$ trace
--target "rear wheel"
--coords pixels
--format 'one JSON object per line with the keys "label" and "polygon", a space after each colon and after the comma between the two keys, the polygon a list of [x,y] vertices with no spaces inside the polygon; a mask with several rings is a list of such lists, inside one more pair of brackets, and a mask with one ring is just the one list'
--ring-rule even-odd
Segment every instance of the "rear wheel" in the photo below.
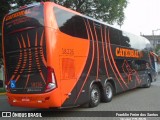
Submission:
{"label": "rear wheel", "polygon": [[97,85],[93,84],[90,91],[90,96],[89,107],[94,107],[98,106],[98,105],[100,102],[100,91]]}
{"label": "rear wheel", "polygon": [[107,82],[104,87],[104,92],[102,100],[104,102],[110,102],[112,100],[113,96],[113,87],[111,83]]}

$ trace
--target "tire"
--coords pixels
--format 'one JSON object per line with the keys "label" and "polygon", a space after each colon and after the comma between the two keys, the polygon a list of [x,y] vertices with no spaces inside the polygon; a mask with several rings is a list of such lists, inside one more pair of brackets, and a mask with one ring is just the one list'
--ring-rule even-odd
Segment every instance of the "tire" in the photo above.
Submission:
{"label": "tire", "polygon": [[100,100],[101,94],[100,96],[100,91],[97,85],[93,84],[90,90],[90,96],[89,107],[92,107],[90,108],[98,106],[99,102],[100,104]]}
{"label": "tire", "polygon": [[151,77],[149,75],[148,78],[147,77],[145,88],[150,88],[151,84]]}
{"label": "tire", "polygon": [[113,87],[111,83],[107,82],[104,87],[104,89],[102,101],[108,103],[106,102],[110,102],[112,100],[114,92],[112,91],[114,91]]}

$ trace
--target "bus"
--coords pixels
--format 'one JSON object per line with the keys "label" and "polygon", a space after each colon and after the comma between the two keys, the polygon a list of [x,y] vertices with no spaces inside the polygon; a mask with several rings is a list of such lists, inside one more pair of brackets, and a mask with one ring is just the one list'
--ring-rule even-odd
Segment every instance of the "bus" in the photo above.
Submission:
{"label": "bus", "polygon": [[51,2],[42,2],[22,7],[9,13],[4,17],[2,29],[2,44],[5,73],[5,82],[8,100],[8,101],[11,106],[16,106],[38,108],[58,108],[73,107],[88,104],[89,107],[95,107],[101,102],[110,102],[115,94],[139,87],[150,87],[153,80],[154,82],[155,74],[152,63],[154,59],[154,55],[149,41],[142,37],[131,34],[115,28],[110,25],[104,23],[71,10]]}

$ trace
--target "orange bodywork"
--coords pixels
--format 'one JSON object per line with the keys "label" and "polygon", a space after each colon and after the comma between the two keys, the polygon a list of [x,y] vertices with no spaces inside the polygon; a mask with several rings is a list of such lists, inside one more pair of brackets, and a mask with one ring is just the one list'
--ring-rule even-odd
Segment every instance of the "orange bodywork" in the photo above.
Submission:
{"label": "orange bodywork", "polygon": [[[49,92],[40,94],[13,94],[9,92],[7,94],[9,103],[13,106],[31,107],[38,108],[60,107],[62,106],[62,105],[69,96],[71,92],[75,86],[84,68],[87,58],[89,50],[90,43],[89,40],[81,39],[82,38],[73,37],[63,33],[58,29],[56,21],[54,14],[53,7],[56,6],[69,11],[72,11],[55,4],[50,2],[43,3],[44,5],[44,23],[45,29],[44,27],[45,32],[46,46],[47,64],[46,62],[47,67],[49,67],[53,68],[55,74],[57,87],[53,90]],[[79,13],[74,12],[78,15]],[[4,58],[4,54],[3,52],[3,56]]]}

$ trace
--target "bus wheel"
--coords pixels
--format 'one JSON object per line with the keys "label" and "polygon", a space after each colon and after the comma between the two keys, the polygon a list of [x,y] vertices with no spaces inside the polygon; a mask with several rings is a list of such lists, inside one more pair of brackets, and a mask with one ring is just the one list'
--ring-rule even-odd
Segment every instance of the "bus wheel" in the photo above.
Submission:
{"label": "bus wheel", "polygon": [[148,88],[151,86],[151,78],[152,77],[148,76],[145,87]]}
{"label": "bus wheel", "polygon": [[113,87],[111,83],[107,82],[104,87],[104,92],[102,100],[104,102],[110,102],[112,100],[113,96]]}
{"label": "bus wheel", "polygon": [[90,96],[89,107],[94,107],[98,106],[98,105],[100,102],[100,91],[97,85],[95,84],[93,84],[90,91]]}

